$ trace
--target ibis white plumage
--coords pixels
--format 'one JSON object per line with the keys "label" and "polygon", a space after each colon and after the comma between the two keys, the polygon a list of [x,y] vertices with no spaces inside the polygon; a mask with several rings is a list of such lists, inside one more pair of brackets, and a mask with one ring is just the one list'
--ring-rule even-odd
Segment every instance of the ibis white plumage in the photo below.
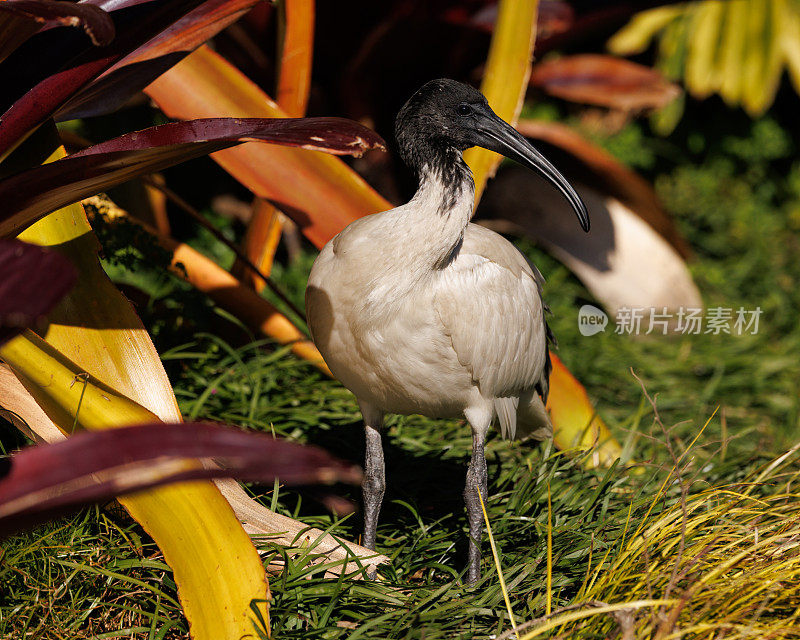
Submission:
{"label": "ibis white plumage", "polygon": [[578,215],[582,228],[588,232],[589,220],[585,205],[561,174],[512,127],[494,114],[483,95],[472,87],[448,79],[429,81],[399,111],[395,132],[401,157],[419,178],[419,189],[408,204],[354,221],[325,246],[313,266],[306,293],[308,324],[315,342],[334,375],[356,395],[365,422],[366,444],[363,545],[374,550],[378,517],[385,486],[381,431],[385,413],[465,418],[472,429],[473,447],[464,490],[470,534],[467,582],[475,582],[479,578],[482,516],[478,494],[487,497],[487,474],[484,445],[488,430],[496,418],[505,436],[528,435],[542,440],[553,432],[545,407],[550,366],[547,344],[549,334],[541,294],[541,275],[510,242],[493,232],[470,223],[474,201],[474,182],[461,152],[476,145],[502,154],[541,173],[565,195]]}

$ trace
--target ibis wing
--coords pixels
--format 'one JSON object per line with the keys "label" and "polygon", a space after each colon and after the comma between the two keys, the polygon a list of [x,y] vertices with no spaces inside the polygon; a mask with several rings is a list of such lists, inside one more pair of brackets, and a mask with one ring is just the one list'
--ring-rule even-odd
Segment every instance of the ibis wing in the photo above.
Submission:
{"label": "ibis wing", "polygon": [[538,275],[514,246],[502,237],[486,229],[470,224],[466,230],[463,245],[454,261],[443,270],[443,277],[434,297],[436,310],[461,364],[468,369],[485,397],[519,397],[523,391],[534,388],[546,389],[547,333]]}

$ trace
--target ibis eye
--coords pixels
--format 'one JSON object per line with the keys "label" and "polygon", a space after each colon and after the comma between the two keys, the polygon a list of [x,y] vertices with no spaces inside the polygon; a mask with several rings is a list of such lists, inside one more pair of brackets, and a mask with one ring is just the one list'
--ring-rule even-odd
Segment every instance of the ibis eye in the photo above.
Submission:
{"label": "ibis eye", "polygon": [[462,116],[466,116],[471,114],[472,112],[472,108],[467,104],[463,103],[458,105],[457,110],[458,114]]}

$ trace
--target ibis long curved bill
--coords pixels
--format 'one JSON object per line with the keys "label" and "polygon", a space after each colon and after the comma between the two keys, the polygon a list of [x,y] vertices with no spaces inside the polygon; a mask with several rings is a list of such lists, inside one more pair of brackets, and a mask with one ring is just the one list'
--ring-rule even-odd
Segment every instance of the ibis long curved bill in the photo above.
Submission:
{"label": "ibis long curved bill", "polygon": [[552,183],[566,198],[576,213],[582,228],[587,233],[590,228],[590,222],[586,206],[575,190],[558,170],[515,129],[492,112],[491,116],[480,114],[476,128],[481,140],[480,146],[509,158],[535,171]]}

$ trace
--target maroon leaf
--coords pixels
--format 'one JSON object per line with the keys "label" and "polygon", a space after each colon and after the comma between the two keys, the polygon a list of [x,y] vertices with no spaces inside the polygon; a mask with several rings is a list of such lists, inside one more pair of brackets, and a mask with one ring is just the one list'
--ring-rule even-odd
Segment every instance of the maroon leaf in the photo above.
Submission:
{"label": "maroon leaf", "polygon": [[[498,7],[496,2],[487,1],[474,3],[455,2],[443,10],[442,17],[445,21],[455,25],[471,27],[488,32],[492,32],[497,18]],[[566,31],[570,28],[574,19],[574,12],[571,6],[562,0],[540,0],[537,21],[537,37],[541,36],[546,37]]]}
{"label": "maroon leaf", "polygon": [[156,58],[135,62],[118,67],[116,66],[88,85],[77,94],[54,115],[55,120],[59,122],[74,119],[91,117],[111,113],[121,108],[135,95],[161,75],[183,59],[187,54],[180,51]]}
{"label": "maroon leaf", "polygon": [[19,333],[22,329],[36,325],[72,287],[78,274],[70,261],[57,252],[14,240],[0,239],[0,345]]}
{"label": "maroon leaf", "polygon": [[[165,29],[197,5],[202,0],[152,0],[139,6],[127,7],[114,12],[113,17],[118,35],[108,47],[93,47],[77,55],[57,71],[45,77],[29,90],[20,93],[25,84],[26,70],[26,59],[32,52],[17,50],[14,60],[6,60],[6,65],[11,67],[17,81],[12,94],[20,96],[5,112],[0,119],[0,161],[23,140],[83,87],[126,55]],[[41,35],[56,37],[56,32]]]}
{"label": "maroon leaf", "polygon": [[[111,112],[121,107],[129,99],[203,43],[240,18],[259,0],[207,0],[157,36],[135,50],[86,87],[58,112],[57,119],[62,120],[99,115]],[[118,7],[120,3],[98,0],[95,4],[108,10]],[[127,0],[135,3],[143,0]]]}
{"label": "maroon leaf", "polygon": [[[357,483],[362,475],[357,468],[334,458],[321,449],[278,440],[268,436],[210,424],[195,423],[177,424],[154,423],[92,432],[81,432],[58,443],[30,447],[0,461],[0,535],[5,535],[58,515],[70,509],[107,500],[114,497],[178,481],[229,477],[269,484],[276,479],[289,484],[302,484],[343,482]],[[189,459],[214,460],[216,465],[188,465],[180,463]]]}
{"label": "maroon leaf", "polygon": [[653,69],[622,59],[604,55],[585,54],[561,58],[535,65],[530,77],[530,84],[554,96],[576,102],[631,111],[663,107],[680,95],[680,89]]}
{"label": "maroon leaf", "polygon": [[0,61],[4,60],[10,53],[31,36],[44,27],[57,26],[81,26],[96,46],[104,46],[110,43],[114,36],[115,31],[113,22],[106,12],[94,6],[78,4],[61,0],[7,0],[0,3]]}
{"label": "maroon leaf", "polygon": [[336,118],[259,119],[209,118],[167,124],[127,134],[93,146],[60,160],[19,173],[0,182],[0,202],[4,203],[0,215],[0,236],[14,235],[49,212],[142,174],[158,171],[186,160],[227,148],[245,141],[261,141],[342,155],[359,155],[370,148],[385,148],[385,143],[377,134],[353,121]]}

